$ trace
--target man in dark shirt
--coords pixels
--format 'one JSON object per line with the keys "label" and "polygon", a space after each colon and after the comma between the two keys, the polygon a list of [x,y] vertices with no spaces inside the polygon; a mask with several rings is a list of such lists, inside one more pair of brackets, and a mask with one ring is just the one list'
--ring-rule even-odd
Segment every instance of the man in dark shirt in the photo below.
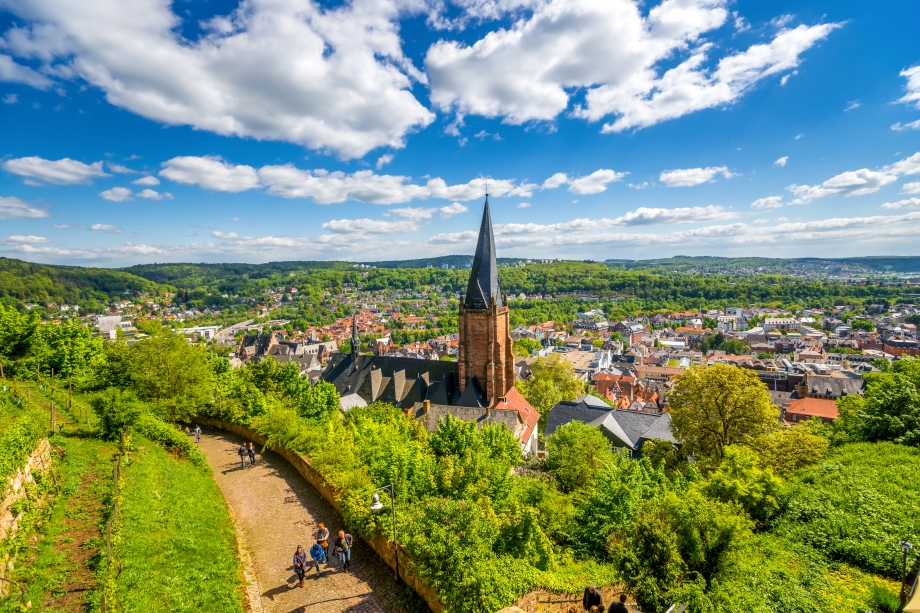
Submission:
{"label": "man in dark shirt", "polygon": [[590,585],[584,590],[583,601],[583,607],[585,611],[589,611],[592,606],[600,606],[603,604],[601,595],[594,585]]}
{"label": "man in dark shirt", "polygon": [[609,607],[608,613],[629,613],[629,611],[625,605],[627,598],[626,594],[621,594],[619,597],[619,602],[616,602]]}

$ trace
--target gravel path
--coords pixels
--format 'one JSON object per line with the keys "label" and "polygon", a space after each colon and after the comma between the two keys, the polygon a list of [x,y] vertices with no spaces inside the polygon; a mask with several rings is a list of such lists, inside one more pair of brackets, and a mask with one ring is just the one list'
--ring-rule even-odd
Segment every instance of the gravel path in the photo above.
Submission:
{"label": "gravel path", "polygon": [[324,522],[333,536],[344,527],[336,512],[296,470],[280,456],[269,451],[258,457],[255,466],[241,469],[237,449],[245,439],[233,433],[204,427],[200,447],[211,465],[218,485],[234,512],[251,558],[261,597],[261,605],[266,613],[402,613],[402,608],[394,601],[397,591],[392,570],[364,543],[356,538],[353,550],[351,572],[343,573],[336,557],[331,565],[321,565],[320,575],[312,570],[303,589],[298,588],[292,564],[293,554],[298,544],[308,551],[319,522]]}

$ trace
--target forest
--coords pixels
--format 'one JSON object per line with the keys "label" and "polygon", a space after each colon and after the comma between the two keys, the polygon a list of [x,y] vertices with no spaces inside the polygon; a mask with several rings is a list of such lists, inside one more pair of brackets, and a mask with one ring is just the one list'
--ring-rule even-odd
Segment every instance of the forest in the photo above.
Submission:
{"label": "forest", "polygon": [[[755,373],[727,365],[687,369],[669,397],[674,433],[681,445],[649,445],[639,461],[614,450],[598,429],[574,421],[545,440],[547,458],[524,457],[512,435],[501,424],[482,427],[448,418],[432,434],[395,406],[377,404],[341,413],[335,388],[323,382],[311,387],[294,365],[265,360],[233,370],[226,360],[154,323],[144,325],[149,336],[132,344],[95,338],[80,324],[41,324],[11,308],[0,310],[0,358],[5,376],[19,386],[48,384],[51,371],[85,398],[94,428],[67,444],[78,456],[77,440],[100,446],[126,432],[133,439],[180,451],[180,464],[170,464],[146,443],[136,456],[135,483],[168,478],[169,471],[193,471],[197,457],[177,428],[203,415],[237,423],[266,436],[268,447],[302,453],[334,489],[347,526],[358,537],[389,533],[388,513],[374,515],[366,505],[375,487],[394,482],[400,538],[412,560],[411,570],[454,613],[493,613],[535,588],[578,593],[588,582],[622,588],[644,613],[662,613],[674,602],[688,603],[691,613],[895,611],[900,584],[901,554],[898,541],[920,539],[920,360],[898,360],[888,372],[868,375],[866,395],[840,401],[841,418],[831,425],[813,421],[790,430],[779,427],[778,411]],[[582,393],[571,371],[549,361],[538,363],[522,391],[539,409]],[[141,561],[158,551],[141,533],[121,533],[119,549],[132,573],[142,573]],[[239,601],[232,580],[226,590],[211,582],[196,598],[219,604],[210,610],[236,610]],[[0,439],[4,457],[18,457],[35,437]],[[143,598],[99,569],[113,599]],[[143,523],[149,501],[136,489],[123,503]],[[200,550],[183,563],[187,574],[209,565],[209,551]],[[178,488],[167,499],[172,513],[184,513],[189,490]],[[193,589],[161,578],[172,590]],[[218,512],[213,525],[226,525]],[[234,572],[221,561],[220,572]]]}

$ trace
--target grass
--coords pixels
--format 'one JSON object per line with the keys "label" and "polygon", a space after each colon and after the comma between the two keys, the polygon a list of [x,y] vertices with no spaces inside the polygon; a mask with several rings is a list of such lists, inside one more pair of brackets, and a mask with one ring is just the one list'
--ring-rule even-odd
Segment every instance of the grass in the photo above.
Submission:
{"label": "grass", "polygon": [[178,459],[146,439],[136,438],[137,451],[129,455],[129,461],[125,468],[119,516],[120,529],[117,551],[123,570],[115,582],[116,605],[119,610],[149,613],[184,612],[234,613],[243,611],[242,582],[233,531],[223,499],[209,471],[197,468],[188,461]]}

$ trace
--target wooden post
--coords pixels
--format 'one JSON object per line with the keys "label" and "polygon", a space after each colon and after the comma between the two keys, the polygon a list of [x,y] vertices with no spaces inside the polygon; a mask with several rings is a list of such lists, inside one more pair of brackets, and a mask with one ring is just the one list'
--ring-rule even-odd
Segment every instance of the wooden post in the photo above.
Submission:
{"label": "wooden post", "polygon": [[4,371],[3,370],[3,366],[1,362],[0,365],[0,379],[5,379]]}
{"label": "wooden post", "polygon": [[72,400],[72,377],[68,377],[68,403],[67,407],[69,411],[73,409]]}
{"label": "wooden post", "polygon": [[111,563],[111,521],[106,522],[106,546],[107,562]]}
{"label": "wooden post", "polygon": [[55,432],[55,409],[53,400],[50,405],[50,417],[51,435],[53,436]]}
{"label": "wooden post", "polygon": [[54,396],[54,370],[52,367],[51,369],[50,383],[51,393],[51,397],[53,400]]}
{"label": "wooden post", "polygon": [[100,612],[103,613],[107,613],[106,601],[105,594],[102,594],[100,600]]}
{"label": "wooden post", "polygon": [[118,484],[120,476],[120,458],[114,467],[113,482],[113,497],[117,498],[118,494]]}

